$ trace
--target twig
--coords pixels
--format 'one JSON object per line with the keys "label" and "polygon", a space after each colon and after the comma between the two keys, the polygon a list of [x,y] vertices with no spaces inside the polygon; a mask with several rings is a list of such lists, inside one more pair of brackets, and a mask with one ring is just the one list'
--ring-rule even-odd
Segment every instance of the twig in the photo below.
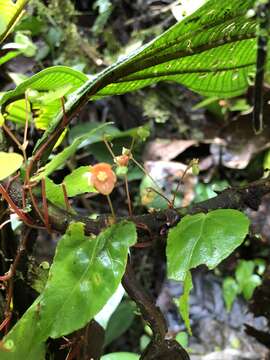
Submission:
{"label": "twig", "polygon": [[156,342],[162,342],[164,339],[167,332],[167,328],[165,320],[160,310],[156,307],[151,298],[142,287],[136,278],[130,262],[128,262],[124,276],[122,280],[123,287],[124,287],[131,299],[135,301],[139,308],[145,321],[149,324],[153,332],[153,337]]}
{"label": "twig", "polygon": [[[247,208],[257,210],[262,200],[263,196],[270,193],[270,177],[262,179],[241,187],[225,189],[215,197],[193,205],[190,207],[184,207],[176,209],[168,209],[140,215],[134,215],[131,217],[120,218],[122,217],[115,218],[117,222],[126,219],[134,222],[140,232],[144,236],[140,236],[138,241],[141,243],[145,242],[151,236],[153,240],[164,237],[162,230],[165,224],[169,228],[174,226],[180,221],[182,217],[188,214],[194,214],[200,212],[206,212],[217,209],[234,209],[243,210]],[[107,215],[101,215],[95,220],[88,217],[74,214],[67,212],[49,203],[48,205],[50,224],[53,231],[64,233],[71,222],[79,221],[85,224],[85,234],[97,234],[110,223]],[[19,194],[22,190],[18,187],[17,190]],[[30,226],[27,222],[27,217],[25,223]],[[15,208],[17,206],[13,203]]]}
{"label": "twig", "polygon": [[71,210],[71,206],[69,202],[67,191],[65,183],[63,182],[61,185],[63,191],[64,199],[66,207],[66,210],[69,211]]}
{"label": "twig", "polygon": [[168,203],[169,207],[172,207],[171,201],[167,198],[165,194],[163,194],[163,191],[159,185],[156,181],[146,169],[134,158],[132,154],[130,158],[135,164],[144,174],[150,178],[153,183],[157,188],[158,189],[152,189],[155,191],[165,199]]}
{"label": "twig", "polygon": [[112,216],[114,221],[116,221],[116,216],[113,206],[110,196],[111,195],[106,195],[107,199],[111,212]]}
{"label": "twig", "polygon": [[42,199],[43,210],[44,218],[44,223],[49,233],[51,233],[51,229],[49,219],[48,205],[46,195],[46,185],[45,178],[42,178],[41,181]]}
{"label": "twig", "polygon": [[4,321],[7,320],[7,323],[5,324],[5,328],[8,325],[12,315],[11,306],[11,304],[13,296],[13,278],[15,274],[22,254],[26,247],[28,238],[31,231],[31,229],[30,228],[26,228],[26,230],[20,245],[18,247],[17,253],[8,273],[8,279],[7,279],[9,283],[8,285],[7,300],[5,312],[6,318]]}
{"label": "twig", "polygon": [[4,124],[2,124],[2,127],[7,134],[13,141],[17,146],[20,150],[21,149],[21,145],[17,138],[16,137],[8,127]]}
{"label": "twig", "polygon": [[127,175],[124,176],[125,186],[126,191],[128,206],[129,214],[130,218],[133,214],[131,200],[129,190],[128,180]]}
{"label": "twig", "polygon": [[185,176],[190,168],[193,166],[189,164],[186,168],[179,180],[175,191],[174,194],[173,198],[171,202],[172,203],[172,207],[174,207],[176,197],[179,190],[180,186],[182,183],[185,177]]}
{"label": "twig", "polygon": [[[196,204],[190,207],[185,207],[177,209],[168,209],[148,214],[140,215],[134,215],[130,218],[128,217],[127,219],[134,222],[138,228],[138,230],[142,229],[142,225],[147,230],[143,232],[148,239],[150,233],[153,239],[162,237],[160,230],[164,227],[165,223],[169,227],[175,226],[185,214],[194,214],[200,212],[207,212],[213,210],[222,208],[244,210],[242,209],[250,208],[257,211],[263,196],[270,193],[270,178],[266,178],[242,187],[225,189],[215,197]],[[51,225],[54,230],[64,233],[70,222],[75,221],[82,221],[85,225],[85,230],[86,234],[99,234],[100,230],[105,227],[108,222],[107,217],[101,215],[97,220],[93,220],[86,217],[73,215],[66,212],[53,206],[49,206],[50,220]],[[139,242],[145,242],[145,238],[140,236]],[[117,222],[123,220],[123,218],[117,218]]]}
{"label": "twig", "polygon": [[128,263],[122,281],[123,286],[132,300],[135,301],[140,310],[145,321],[148,323],[152,330],[153,334],[152,339],[143,353],[140,358],[140,360],[154,360],[158,359],[175,360],[189,360],[189,356],[179,343],[172,339],[166,339],[167,327],[164,317],[160,310],[154,303],[150,296],[146,292],[145,290],[137,280],[134,272],[129,261]]}
{"label": "twig", "polygon": [[1,183],[0,186],[0,193],[3,197],[8,203],[11,208],[18,216],[22,221],[28,225],[33,225],[33,223],[31,219],[22,211],[17,206],[13,201],[6,190],[5,189]]}

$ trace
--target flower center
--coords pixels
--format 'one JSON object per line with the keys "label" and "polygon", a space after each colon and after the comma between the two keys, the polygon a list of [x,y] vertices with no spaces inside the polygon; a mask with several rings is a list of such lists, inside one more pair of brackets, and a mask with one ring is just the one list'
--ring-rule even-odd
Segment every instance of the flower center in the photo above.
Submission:
{"label": "flower center", "polygon": [[106,172],[104,171],[99,171],[97,175],[97,179],[102,182],[105,182],[108,178],[108,176]]}

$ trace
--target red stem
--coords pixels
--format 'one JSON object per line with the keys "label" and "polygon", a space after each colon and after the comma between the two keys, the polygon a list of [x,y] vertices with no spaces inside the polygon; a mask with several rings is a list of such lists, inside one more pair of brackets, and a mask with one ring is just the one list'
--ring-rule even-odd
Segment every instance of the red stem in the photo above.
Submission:
{"label": "red stem", "polygon": [[49,233],[51,233],[51,229],[49,220],[49,216],[48,205],[46,197],[46,187],[45,178],[42,178],[41,182],[42,200],[43,207],[44,219],[44,223]]}
{"label": "red stem", "polygon": [[22,221],[29,225],[33,225],[33,223],[31,219],[23,212],[18,208],[10,197],[8,193],[6,191],[2,184],[0,184],[0,192],[3,197],[8,203],[11,208],[18,216]]}
{"label": "red stem", "polygon": [[69,211],[71,210],[71,206],[69,202],[67,191],[65,183],[62,183],[61,186],[63,191],[64,199],[66,207],[66,210]]}

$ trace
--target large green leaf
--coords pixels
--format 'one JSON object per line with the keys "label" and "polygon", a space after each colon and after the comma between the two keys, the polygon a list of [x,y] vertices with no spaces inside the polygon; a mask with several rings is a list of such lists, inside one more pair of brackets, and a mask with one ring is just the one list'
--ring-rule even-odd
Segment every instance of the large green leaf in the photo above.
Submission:
{"label": "large green leaf", "polygon": [[[255,16],[251,17],[249,10],[254,8],[255,0],[209,0],[206,4],[190,16],[172,27],[159,37],[111,66],[96,76],[86,82],[74,92],[65,105],[67,114],[71,116],[77,111],[78,107],[89,100],[110,95],[121,94],[154,84],[162,80],[179,82],[202,94],[220,97],[229,97],[238,95],[246,90],[255,71],[256,55],[256,30],[257,26]],[[35,151],[45,142],[48,136],[59,124],[63,115],[60,111],[57,116],[51,119],[51,125],[36,146]],[[4,112],[6,102],[14,100],[14,93],[8,92],[2,99],[0,103]],[[53,74],[54,68],[49,69]],[[36,79],[41,75],[37,74]]]}
{"label": "large green leaf", "polygon": [[0,0],[0,41],[1,43],[10,32],[16,23],[20,18],[23,14],[23,9],[28,1],[29,0],[19,0],[15,1],[11,0]]}
{"label": "large green leaf", "polygon": [[98,96],[118,94],[148,86],[162,80],[178,82],[205,95],[224,97],[237,95],[243,92],[248,87],[249,75],[254,74],[256,59],[256,23],[254,18],[248,17],[247,11],[254,6],[255,0],[240,1],[236,0],[210,0],[192,15],[174,26],[148,45],[126,59],[115,70],[120,76],[98,92]]}
{"label": "large green leaf", "polygon": [[[220,97],[229,97],[238,95],[246,90],[250,81],[250,77],[254,75],[256,59],[256,21],[254,17],[248,17],[248,11],[254,6],[255,0],[246,0],[242,1],[234,0],[210,0],[193,14],[171,28],[159,37],[110,67],[87,82],[73,94],[73,98],[66,104],[67,112],[73,114],[78,105],[87,101],[89,97],[93,99],[105,96],[125,93],[129,91],[133,91],[158,82],[162,80],[179,82],[202,94]],[[61,120],[62,115],[60,114],[54,121],[51,130],[58,125]],[[37,145],[36,150],[46,139],[48,132]]]}
{"label": "large green leaf", "polygon": [[[48,337],[56,338],[70,333],[86,325],[103,307],[118,288],[125,270],[129,247],[136,243],[136,229],[134,223],[124,221],[108,228],[100,233],[98,237],[89,237],[84,235],[84,225],[80,223],[73,223],[59,242],[56,251],[53,263],[50,269],[48,280],[44,291],[4,339],[3,345],[10,348],[11,352],[0,351],[1,360],[12,360],[23,358],[39,360],[44,358],[39,356],[28,357],[28,351],[37,352]],[[32,350],[33,342],[35,346]]]}
{"label": "large green leaf", "polygon": [[41,307],[40,314],[42,331],[54,338],[70,333],[82,327],[89,321],[99,312],[116,290],[124,273],[126,264],[129,247],[133,245],[136,241],[136,229],[134,224],[130,222],[123,222],[112,226],[104,231],[96,238],[92,238],[84,235],[84,229],[83,224],[79,223],[72,224],[61,240],[57,249],[53,264],[50,271],[49,279],[40,302]]}
{"label": "large green leaf", "polygon": [[243,242],[248,232],[249,224],[249,220],[244,214],[239,211],[230,209],[218,209],[205,214],[201,213],[194,215],[187,215],[173,228],[169,232],[166,251],[167,255],[168,273],[169,278],[177,280],[184,281],[187,273],[191,269],[204,264],[210,269],[214,268],[224,259],[231,254],[233,250]]}
{"label": "large green leaf", "polygon": [[233,250],[243,242],[248,232],[249,224],[249,220],[244,214],[239,211],[230,209],[221,209],[212,211],[206,214],[202,213],[194,215],[187,215],[175,227],[171,229],[168,236],[166,252],[167,257],[168,277],[177,280],[184,281],[184,292],[179,301],[179,309],[188,331],[191,335],[191,330],[189,316],[189,295],[192,288],[192,278],[190,272],[191,269],[203,264],[212,269],[216,267],[220,262],[231,254]]}

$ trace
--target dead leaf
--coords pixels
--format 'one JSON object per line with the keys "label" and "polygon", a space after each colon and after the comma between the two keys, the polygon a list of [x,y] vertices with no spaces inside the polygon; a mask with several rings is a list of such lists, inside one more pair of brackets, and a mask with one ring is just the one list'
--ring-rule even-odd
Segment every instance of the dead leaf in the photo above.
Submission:
{"label": "dead leaf", "polygon": [[181,140],[173,139],[175,140],[167,139],[156,139],[155,141],[151,141],[146,148],[144,155],[144,161],[151,160],[159,160],[168,161],[173,159],[190,147],[194,145],[197,145],[197,141],[193,140]]}
{"label": "dead leaf", "polygon": [[[145,168],[149,173],[157,182],[162,188],[166,189],[166,193],[172,197],[172,192],[175,186],[182,177],[188,165],[179,162],[165,161],[147,161],[145,164]],[[194,198],[195,194],[194,189],[197,182],[197,177],[192,174],[192,169],[189,169],[186,174],[182,180],[183,186],[182,184],[179,191],[183,193],[183,198],[181,206],[188,206]]]}
{"label": "dead leaf", "polygon": [[252,127],[251,114],[248,115],[240,116],[237,120],[233,121],[223,128],[220,134],[219,138],[215,139],[214,144],[211,145],[210,150],[213,156],[215,164],[219,164],[221,156],[221,164],[229,168],[238,169],[244,169],[255,155],[264,150],[270,147],[270,126],[266,124],[265,128],[261,134],[257,135],[256,136]]}

